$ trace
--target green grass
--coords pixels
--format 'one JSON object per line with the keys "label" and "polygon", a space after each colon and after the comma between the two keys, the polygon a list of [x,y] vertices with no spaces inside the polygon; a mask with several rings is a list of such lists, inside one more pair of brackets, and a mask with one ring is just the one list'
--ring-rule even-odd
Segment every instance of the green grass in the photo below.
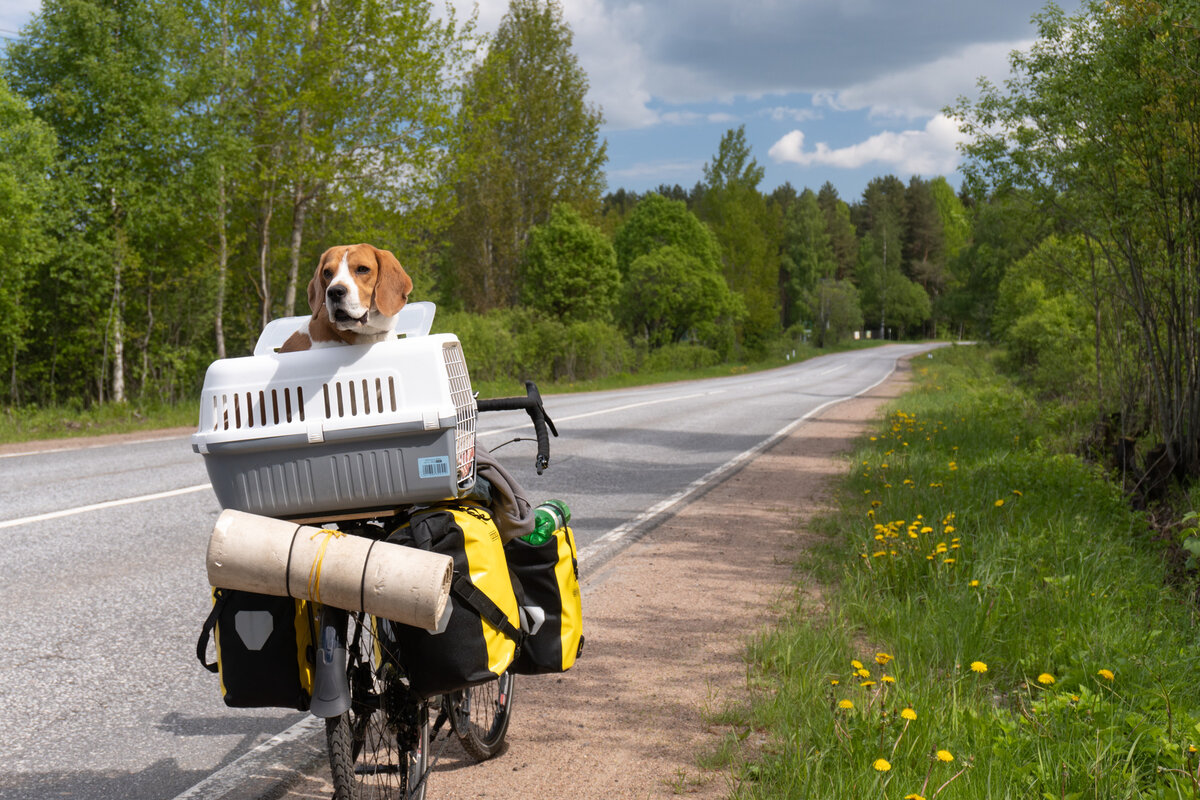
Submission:
{"label": "green grass", "polygon": [[1200,641],[1193,609],[1165,584],[1163,564],[1141,519],[1103,476],[1073,456],[1048,451],[1064,418],[1040,408],[991,370],[985,350],[953,347],[916,363],[919,387],[892,407],[880,429],[858,448],[838,499],[838,510],[817,527],[827,535],[823,548],[807,557],[830,582],[820,610],[801,607],[749,648],[751,710],[738,712],[735,726],[768,734],[766,752],[737,766],[737,798],[1047,798],[1192,798],[1200,796]]}
{"label": "green grass", "polygon": [[[76,437],[196,425],[198,415],[197,405],[191,404],[173,406],[162,403],[136,401],[132,403],[85,407],[79,403],[54,407],[0,407],[0,444],[38,440]],[[798,348],[795,359],[773,358],[751,363],[724,364],[701,369],[621,374],[589,381],[560,381],[538,382],[539,390],[543,395],[615,389],[669,382],[726,376],[770,369],[825,354],[875,346],[880,342],[850,342],[823,350],[812,348]],[[523,382],[514,378],[509,381],[489,381],[473,382],[473,388],[484,398],[526,394]]]}
{"label": "green grass", "polygon": [[5,407],[0,410],[0,444],[48,439],[56,439],[197,425],[198,405],[176,406],[159,403],[127,403],[88,407],[68,406],[42,408],[36,407]]}

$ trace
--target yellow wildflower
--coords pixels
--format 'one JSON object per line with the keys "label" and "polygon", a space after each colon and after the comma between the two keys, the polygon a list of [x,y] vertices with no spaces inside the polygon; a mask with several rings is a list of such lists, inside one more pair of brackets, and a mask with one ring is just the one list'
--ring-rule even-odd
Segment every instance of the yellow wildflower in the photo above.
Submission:
{"label": "yellow wildflower", "polygon": [[936,756],[938,760],[944,762],[948,763],[954,760],[954,756],[948,751],[943,749],[936,752]]}
{"label": "yellow wildflower", "polygon": [[1097,675],[1109,681],[1112,681],[1116,678],[1113,672],[1107,669],[1102,669],[1098,671]]}
{"label": "yellow wildflower", "polygon": [[900,715],[903,718],[910,721],[914,721],[917,719],[917,715],[915,711],[911,707],[907,707],[901,710]]}
{"label": "yellow wildflower", "polygon": [[925,800],[925,797],[919,794],[911,793],[907,795],[906,794],[903,800]]}
{"label": "yellow wildflower", "polygon": [[1037,679],[1039,683],[1046,685],[1051,685],[1055,683],[1055,679],[1054,676],[1048,673],[1044,673],[1039,675]]}
{"label": "yellow wildflower", "polygon": [[880,652],[875,654],[875,661],[881,665],[885,665],[890,662],[894,658],[889,654],[884,652]]}
{"label": "yellow wildflower", "polygon": [[994,502],[995,507],[1001,507],[1005,504],[1003,499],[999,499]]}
{"label": "yellow wildflower", "polygon": [[856,660],[851,660],[851,665],[855,670],[862,669],[864,665],[860,661]]}
{"label": "yellow wildflower", "polygon": [[874,686],[876,682],[872,680],[865,680],[860,683],[860,687],[867,688]]}
{"label": "yellow wildflower", "polygon": [[878,758],[872,765],[875,770],[881,772],[885,772],[891,770],[891,764],[886,760],[882,758]]}
{"label": "yellow wildflower", "polygon": [[896,679],[893,677],[888,675],[884,675],[881,679],[884,683],[895,683]]}
{"label": "yellow wildflower", "polygon": [[980,584],[979,580],[973,580],[969,582],[969,586],[972,587],[978,587]]}
{"label": "yellow wildflower", "polygon": [[854,705],[852,701],[848,699],[844,699],[838,702],[838,708],[845,710],[849,710],[854,708]]}
{"label": "yellow wildflower", "polygon": [[987,672],[988,668],[986,663],[979,661],[975,661],[970,664],[971,670],[977,673],[983,673]]}

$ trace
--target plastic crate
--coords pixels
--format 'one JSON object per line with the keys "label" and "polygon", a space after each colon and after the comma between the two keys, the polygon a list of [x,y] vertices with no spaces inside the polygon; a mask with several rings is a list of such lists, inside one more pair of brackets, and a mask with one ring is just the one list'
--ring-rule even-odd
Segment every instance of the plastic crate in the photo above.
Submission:
{"label": "plastic crate", "polygon": [[223,507],[285,519],[331,519],[384,512],[404,504],[433,502],[463,496],[474,484],[476,406],[461,346],[454,334],[411,335],[371,345],[343,346],[288,353],[275,353],[274,341],[282,342],[306,317],[276,321],[264,331],[254,356],[218,360],[209,367],[202,392],[198,431],[191,437],[194,451],[202,454],[219,504]]}

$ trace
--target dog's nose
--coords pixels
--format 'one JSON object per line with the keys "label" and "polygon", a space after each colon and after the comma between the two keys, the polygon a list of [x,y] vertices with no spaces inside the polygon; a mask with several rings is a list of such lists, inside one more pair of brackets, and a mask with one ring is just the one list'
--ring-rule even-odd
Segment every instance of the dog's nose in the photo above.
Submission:
{"label": "dog's nose", "polygon": [[331,301],[338,302],[346,295],[346,288],[341,285],[330,285],[327,290],[327,296]]}

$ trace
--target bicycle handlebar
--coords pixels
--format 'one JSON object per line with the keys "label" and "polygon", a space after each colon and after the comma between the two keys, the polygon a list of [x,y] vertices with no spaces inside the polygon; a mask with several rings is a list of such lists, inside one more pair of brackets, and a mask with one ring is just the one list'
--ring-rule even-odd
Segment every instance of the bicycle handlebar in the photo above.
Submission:
{"label": "bicycle handlebar", "polygon": [[533,423],[537,440],[538,451],[535,466],[538,476],[549,466],[549,437],[546,429],[556,437],[559,435],[553,422],[546,413],[536,384],[532,381],[525,381],[527,397],[494,398],[477,400],[477,409],[481,412],[511,410],[525,410]]}

